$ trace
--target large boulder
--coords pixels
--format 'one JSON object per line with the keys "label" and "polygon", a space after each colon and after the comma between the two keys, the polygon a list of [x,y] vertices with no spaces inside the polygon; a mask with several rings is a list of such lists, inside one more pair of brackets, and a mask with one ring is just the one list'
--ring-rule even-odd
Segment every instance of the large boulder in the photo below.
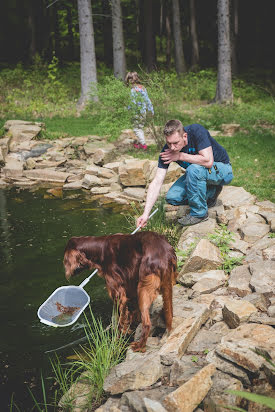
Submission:
{"label": "large boulder", "polygon": [[9,148],[10,152],[19,152],[23,150],[30,150],[30,141],[36,138],[41,131],[45,124],[38,122],[33,122],[17,120],[12,120],[5,123],[4,127],[8,132],[9,137],[10,135]]}

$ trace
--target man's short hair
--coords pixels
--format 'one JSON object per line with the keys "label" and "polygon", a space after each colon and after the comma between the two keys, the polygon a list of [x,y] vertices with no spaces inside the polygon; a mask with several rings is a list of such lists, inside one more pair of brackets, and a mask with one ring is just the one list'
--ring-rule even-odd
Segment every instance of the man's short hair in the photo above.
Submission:
{"label": "man's short hair", "polygon": [[180,120],[174,119],[172,120],[170,120],[165,124],[164,131],[163,130],[165,137],[166,137],[170,136],[176,132],[177,132],[181,135],[186,132],[185,131],[183,125]]}

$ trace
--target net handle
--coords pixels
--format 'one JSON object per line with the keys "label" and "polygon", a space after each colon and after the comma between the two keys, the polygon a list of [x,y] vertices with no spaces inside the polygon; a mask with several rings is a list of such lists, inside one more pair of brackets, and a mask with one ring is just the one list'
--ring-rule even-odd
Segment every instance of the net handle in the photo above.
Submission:
{"label": "net handle", "polygon": [[[99,269],[95,269],[90,276],[85,279],[79,286],[79,287],[83,288],[97,272],[98,270]],[[158,210],[158,208],[156,208],[150,215],[148,218],[148,221]],[[141,227],[142,226],[138,226],[131,234],[132,235],[136,233]]]}

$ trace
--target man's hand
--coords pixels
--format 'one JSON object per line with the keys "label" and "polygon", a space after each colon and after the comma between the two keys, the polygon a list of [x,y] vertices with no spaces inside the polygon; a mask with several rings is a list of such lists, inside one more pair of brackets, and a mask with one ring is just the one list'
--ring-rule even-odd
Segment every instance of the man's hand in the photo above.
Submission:
{"label": "man's hand", "polygon": [[136,226],[138,227],[142,227],[146,226],[147,222],[149,217],[148,214],[145,213],[139,217],[136,222]]}
{"label": "man's hand", "polygon": [[166,164],[170,164],[171,162],[181,160],[180,157],[180,152],[176,151],[176,152],[170,149],[166,149],[164,152],[160,153],[160,155],[165,165]]}

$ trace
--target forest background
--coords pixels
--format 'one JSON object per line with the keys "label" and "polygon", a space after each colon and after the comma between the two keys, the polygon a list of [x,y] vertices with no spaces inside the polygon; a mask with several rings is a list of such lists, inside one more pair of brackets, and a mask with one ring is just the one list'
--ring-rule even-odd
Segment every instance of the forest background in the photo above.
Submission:
{"label": "forest background", "polygon": [[[275,127],[274,104],[275,83],[274,24],[274,0],[227,0],[230,7],[230,37],[231,55],[230,66],[232,81],[232,102],[228,104],[214,104],[217,88],[218,60],[218,28],[217,19],[218,7],[224,0],[137,0],[91,1],[93,36],[96,60],[94,78],[97,85],[96,100],[94,94],[81,112],[77,106],[81,92],[79,1],[59,0],[10,0],[1,3],[0,52],[0,134],[4,134],[3,124],[7,119],[43,120],[47,126],[41,137],[52,139],[67,136],[76,136],[96,134],[115,140],[123,129],[131,128],[131,117],[127,107],[130,91],[122,85],[123,71],[118,73],[114,70],[114,8],[120,7],[123,36],[122,50],[125,56],[125,69],[138,71],[155,107],[154,126],[162,126],[171,118],[179,118],[185,124],[198,122],[211,130],[222,130],[223,123],[236,123],[241,125],[234,137],[228,138],[221,133],[217,139],[229,151],[235,174],[234,184],[254,193],[261,199],[274,199],[273,183],[274,173],[274,137]],[[177,38],[175,34],[176,23],[180,28],[183,65],[177,66]],[[145,156],[157,159],[157,147],[152,145]],[[178,21],[174,13],[174,4],[178,3]]]}

